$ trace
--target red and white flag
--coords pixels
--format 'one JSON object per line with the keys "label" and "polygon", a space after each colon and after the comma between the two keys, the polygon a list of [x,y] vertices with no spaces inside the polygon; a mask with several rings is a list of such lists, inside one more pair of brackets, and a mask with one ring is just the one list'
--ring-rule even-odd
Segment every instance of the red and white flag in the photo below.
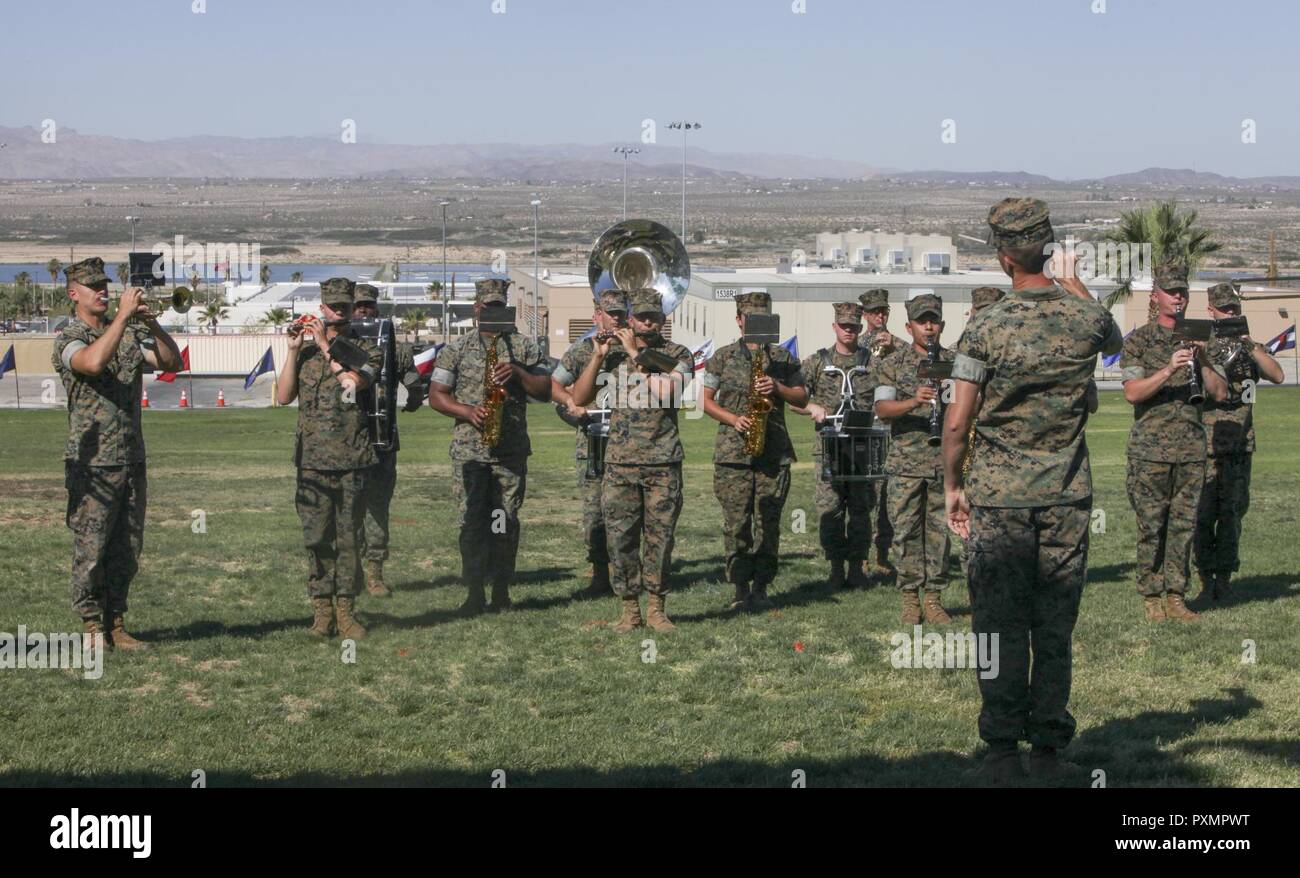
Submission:
{"label": "red and white flag", "polygon": [[714,341],[710,338],[692,351],[694,363],[694,371],[698,372],[704,369],[707,362],[714,354]]}
{"label": "red and white flag", "polygon": [[173,382],[178,375],[184,372],[190,372],[189,350],[188,346],[181,352],[182,368],[179,372],[163,372],[156,375],[156,380],[168,382]]}
{"label": "red and white flag", "polygon": [[443,346],[441,343],[433,346],[418,354],[414,358],[414,363],[419,374],[423,376],[430,374],[435,366],[437,355]]}

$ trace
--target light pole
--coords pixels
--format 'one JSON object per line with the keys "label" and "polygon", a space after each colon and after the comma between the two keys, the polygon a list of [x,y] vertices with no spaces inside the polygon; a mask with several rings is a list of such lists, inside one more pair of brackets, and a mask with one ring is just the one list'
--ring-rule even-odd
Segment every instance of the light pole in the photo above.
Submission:
{"label": "light pole", "polygon": [[681,207],[681,223],[682,229],[681,236],[684,242],[687,238],[686,219],[686,156],[687,140],[686,135],[689,130],[702,128],[702,123],[687,121],[675,121],[668,124],[668,129],[680,129],[683,133],[682,180]]}
{"label": "light pole", "polygon": [[627,220],[627,188],[628,158],[630,154],[636,154],[640,152],[640,148],[630,147],[614,147],[613,152],[622,154],[624,160],[623,165],[623,219]]}
{"label": "light pole", "polygon": [[534,209],[534,283],[532,320],[533,326],[533,334],[535,343],[539,343],[538,333],[539,325],[538,309],[539,305],[539,287],[540,283],[538,233],[539,225],[539,209],[542,202],[538,199],[534,199],[530,202]]}
{"label": "light pole", "polygon": [[126,216],[125,218],[131,225],[131,252],[135,252],[136,238],[136,226],[140,220],[140,217],[136,216]]}
{"label": "light pole", "polygon": [[447,288],[446,232],[446,209],[451,202],[444,200],[439,203],[442,210],[442,272],[443,314],[444,344],[449,340],[449,308],[450,292]]}

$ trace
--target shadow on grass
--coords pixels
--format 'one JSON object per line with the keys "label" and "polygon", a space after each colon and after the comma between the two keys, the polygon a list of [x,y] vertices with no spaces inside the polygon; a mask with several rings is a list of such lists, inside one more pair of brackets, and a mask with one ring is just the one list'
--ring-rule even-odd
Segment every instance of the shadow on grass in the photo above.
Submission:
{"label": "shadow on grass", "polygon": [[[832,760],[789,758],[770,762],[753,760],[722,760],[691,769],[665,764],[638,765],[609,770],[579,765],[529,771],[506,769],[509,786],[565,787],[789,787],[795,771],[803,771],[809,786],[918,787],[977,786],[964,772],[978,764],[968,755],[952,751],[932,751],[902,758],[891,758],[868,753]],[[1060,785],[1088,787],[1094,767],[1107,771],[1107,785],[1206,785],[1212,776],[1186,759],[1191,753],[1231,748],[1300,763],[1300,743],[1241,739],[1188,744],[1175,753],[1161,747],[1191,735],[1203,724],[1225,725],[1248,715],[1263,704],[1240,689],[1229,689],[1225,698],[1199,699],[1187,711],[1151,711],[1110,721],[1082,732],[1067,756],[1084,770],[1080,776]],[[430,768],[358,775],[305,771],[265,780],[246,772],[208,771],[208,786],[266,786],[287,787],[388,786],[488,787],[492,768],[487,766],[477,771]],[[189,787],[191,777],[153,772],[108,772],[87,775],[18,769],[0,772],[0,786],[75,787],[158,786]],[[1024,786],[1040,786],[1038,782],[1026,780]]]}
{"label": "shadow on grass", "polygon": [[1200,599],[1196,601],[1197,611],[1204,612],[1225,609],[1260,601],[1271,602],[1298,594],[1297,586],[1300,582],[1295,575],[1284,574],[1248,576],[1231,582],[1228,597],[1218,600]]}
{"label": "shadow on grass", "polygon": [[288,630],[306,629],[311,622],[311,607],[306,605],[302,614],[291,618],[247,624],[231,624],[218,620],[197,620],[179,627],[145,630],[134,632],[144,639],[158,643],[165,643],[169,641],[206,639],[219,637],[260,638],[266,635]]}
{"label": "shadow on grass", "polygon": [[1090,585],[1103,583],[1132,581],[1131,572],[1135,566],[1135,562],[1124,562],[1113,564],[1107,564],[1094,567],[1090,566],[1087,573],[1087,581]]}
{"label": "shadow on grass", "polygon": [[[516,570],[515,587],[530,584],[550,584],[582,578],[581,571],[575,573],[572,568],[562,567],[549,567],[533,570]],[[444,574],[429,580],[418,580],[393,584],[394,591],[411,592],[432,590],[461,584],[462,578],[456,574]]]}

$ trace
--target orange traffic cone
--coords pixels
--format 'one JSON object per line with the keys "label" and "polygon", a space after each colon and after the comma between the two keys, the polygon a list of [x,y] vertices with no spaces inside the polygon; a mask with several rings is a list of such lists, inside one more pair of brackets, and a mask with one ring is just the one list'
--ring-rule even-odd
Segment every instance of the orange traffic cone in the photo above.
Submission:
{"label": "orange traffic cone", "polygon": [[179,405],[180,408],[185,408],[189,407],[189,404],[186,392],[183,388],[181,395]]}
{"label": "orange traffic cone", "polygon": [[217,407],[224,407],[226,403],[225,402],[224,394],[223,390],[219,388],[218,397],[216,403]]}
{"label": "orange traffic cone", "polygon": [[143,388],[141,403],[141,408],[149,408],[149,400],[147,390],[147,388]]}

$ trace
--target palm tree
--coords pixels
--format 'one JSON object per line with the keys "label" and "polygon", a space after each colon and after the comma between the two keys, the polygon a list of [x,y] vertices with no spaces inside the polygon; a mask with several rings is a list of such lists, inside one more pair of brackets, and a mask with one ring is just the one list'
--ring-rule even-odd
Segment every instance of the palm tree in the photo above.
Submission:
{"label": "palm tree", "polygon": [[47,271],[50,275],[52,284],[57,284],[59,273],[62,267],[60,260],[56,258],[51,258],[45,266]]}
{"label": "palm tree", "polygon": [[130,268],[128,263],[118,263],[116,266],[116,275],[120,285],[125,289],[130,276]]}
{"label": "palm tree", "polygon": [[259,275],[262,286],[265,287],[269,285],[271,274],[271,269],[269,264],[263,264],[260,269]]}
{"label": "palm tree", "polygon": [[[1184,262],[1191,278],[1207,256],[1222,250],[1222,243],[1213,239],[1212,229],[1196,226],[1198,212],[1192,209],[1179,214],[1176,199],[1169,199],[1144,208],[1122,212],[1120,223],[1106,235],[1104,240],[1129,245],[1151,245],[1152,267],[1167,261]],[[1105,299],[1106,306],[1110,307],[1131,297],[1133,276],[1131,270],[1127,276],[1117,278],[1121,283]]]}
{"label": "palm tree", "polygon": [[404,331],[415,333],[415,342],[419,343],[419,333],[425,326],[428,316],[424,310],[420,309],[416,309],[407,313],[404,317],[402,324]]}
{"label": "palm tree", "polygon": [[303,279],[303,271],[296,271],[291,274],[291,281],[294,283],[301,283]]}
{"label": "palm tree", "polygon": [[433,281],[427,286],[426,291],[430,300],[435,301],[440,301],[443,288],[441,281]]}
{"label": "palm tree", "polygon": [[217,327],[219,322],[228,318],[229,312],[220,301],[205,306],[198,318],[199,325],[208,326],[212,334],[216,335]]}
{"label": "palm tree", "polygon": [[281,307],[276,307],[267,311],[263,319],[263,323],[272,327],[278,333],[284,325],[292,319],[293,315],[289,310]]}
{"label": "palm tree", "polygon": [[[29,273],[25,271],[21,271],[15,275],[14,282],[15,286],[19,292],[20,297],[25,295],[31,282],[31,277]],[[28,312],[29,315],[35,315],[34,297],[30,302],[31,308]],[[29,304],[25,298],[23,300],[24,305]]]}

